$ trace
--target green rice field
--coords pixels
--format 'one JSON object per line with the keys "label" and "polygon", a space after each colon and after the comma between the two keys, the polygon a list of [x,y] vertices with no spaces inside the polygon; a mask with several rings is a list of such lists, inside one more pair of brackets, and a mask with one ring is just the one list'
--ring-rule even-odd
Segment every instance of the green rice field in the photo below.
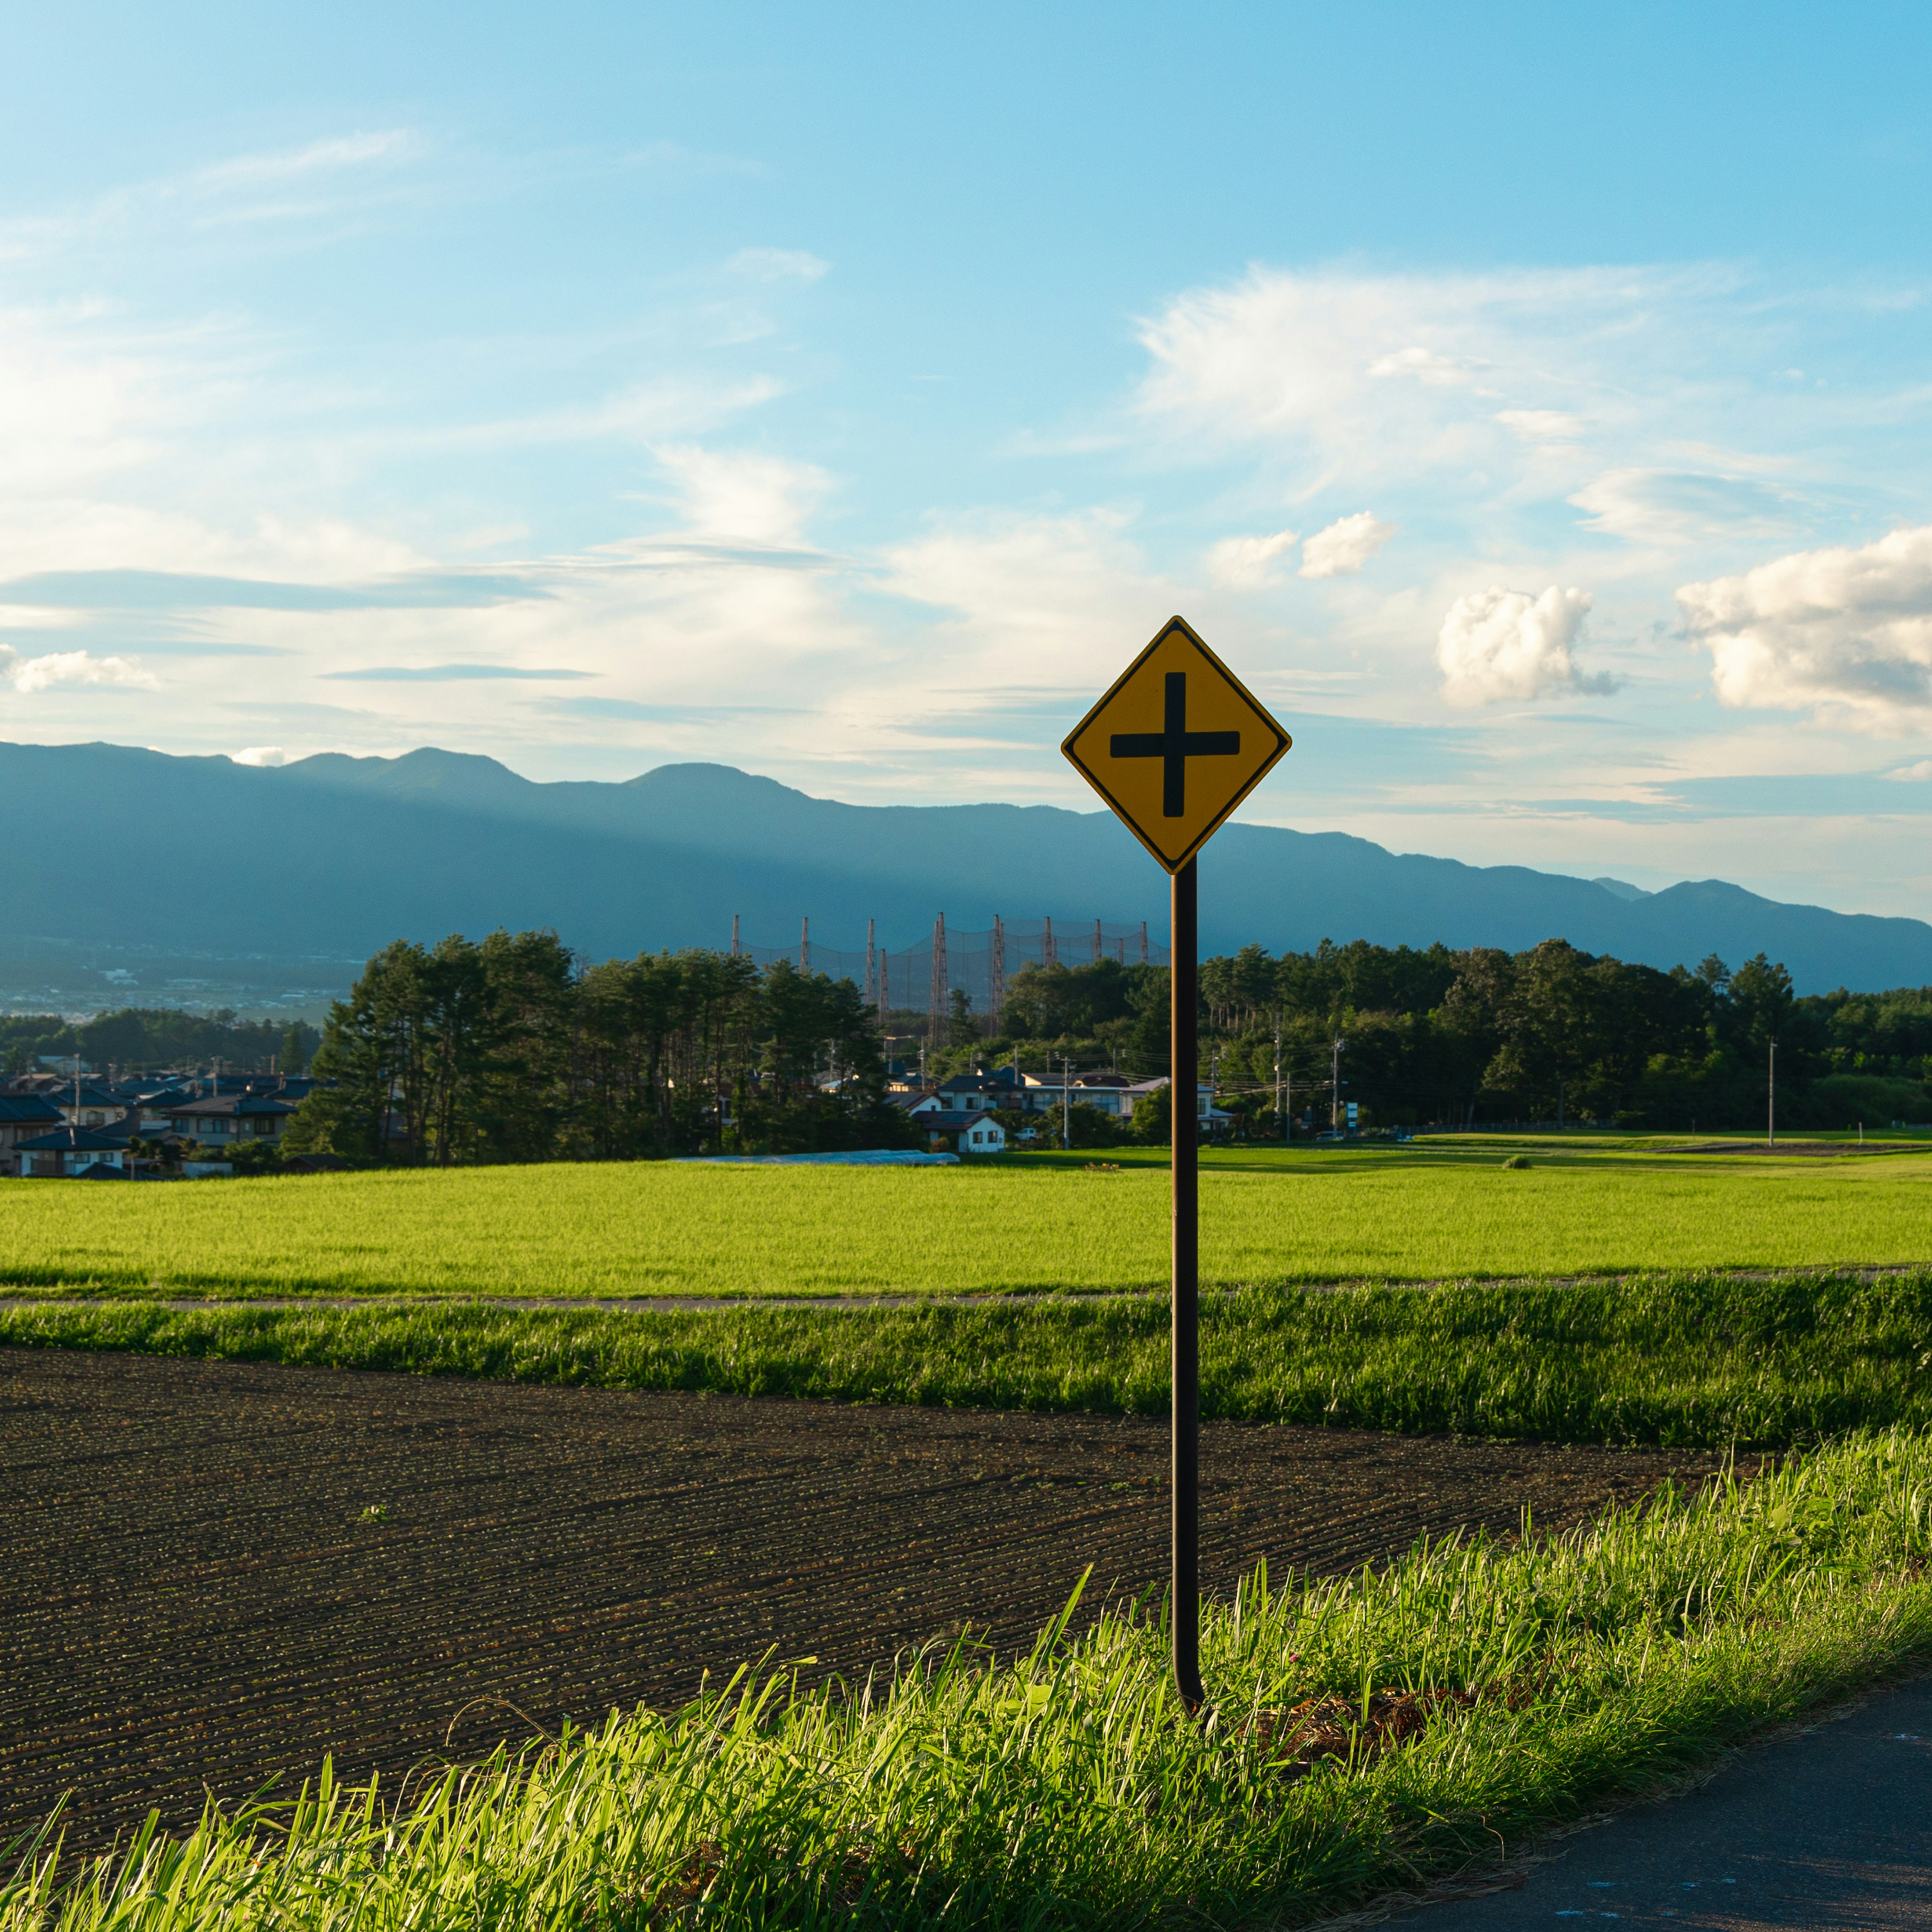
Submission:
{"label": "green rice field", "polygon": [[[1932,1269],[1886,1276],[1666,1275],[1574,1285],[1464,1282],[1416,1287],[1250,1288],[1207,1297],[1201,1325],[1202,1412],[1222,1419],[1592,1443],[1784,1449],[1863,1426],[1932,1424]],[[50,1298],[0,1310],[0,1343],[550,1384],[1000,1409],[1162,1414],[1169,1402],[1168,1310],[1166,1297],[1054,1298],[837,1307],[740,1302],[714,1308],[621,1312],[566,1303],[531,1310],[455,1300],[284,1307],[230,1304],[172,1307],[126,1298],[100,1306]]]}
{"label": "green rice field", "polygon": [[[1028,1156],[950,1168],[878,1169],[630,1163],[381,1172],[142,1186],[43,1181],[0,1186],[0,1284],[47,1291],[256,1297],[294,1293],[584,1297],[932,1294],[1137,1290],[1166,1280],[1168,1183],[1163,1160],[1126,1154]],[[1528,1277],[1630,1272],[1897,1264],[1932,1262],[1932,1148],[1807,1154],[1702,1152],[1681,1141],[1500,1141],[1489,1136],[1400,1148],[1208,1152],[1202,1178],[1203,1279],[1210,1284]],[[1526,1171],[1502,1166],[1512,1153],[1530,1160]]]}

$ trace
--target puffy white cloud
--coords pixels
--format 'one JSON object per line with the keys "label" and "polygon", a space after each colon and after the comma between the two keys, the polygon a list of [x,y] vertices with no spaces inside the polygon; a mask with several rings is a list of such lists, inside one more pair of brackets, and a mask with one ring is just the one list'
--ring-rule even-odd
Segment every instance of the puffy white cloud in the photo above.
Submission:
{"label": "puffy white cloud", "polygon": [[1884,775],[1890,780],[1903,782],[1932,782],[1932,760],[1925,758],[1896,769]]}
{"label": "puffy white cloud", "polygon": [[1838,547],[1790,554],[1742,574],[1684,586],[1676,593],[1687,632],[1712,652],[1714,683],[1720,701],[1733,706],[1827,712],[1866,730],[1891,730],[1922,722],[1932,701],[1932,525],[1898,530],[1863,548]]}
{"label": "puffy white cloud", "polygon": [[157,680],[130,660],[118,656],[96,658],[84,650],[26,658],[9,646],[0,645],[0,674],[20,692],[28,694],[44,691],[58,685],[118,686],[150,689],[157,688]]}
{"label": "puffy white cloud", "polygon": [[1397,526],[1365,511],[1340,519],[1310,538],[1304,546],[1300,576],[1316,579],[1359,573],[1371,557],[1397,532]]}
{"label": "puffy white cloud", "polygon": [[1233,587],[1252,587],[1272,581],[1274,563],[1298,541],[1298,533],[1292,530],[1284,530],[1268,536],[1228,537],[1213,545],[1208,557],[1209,572],[1214,582]]}
{"label": "puffy white cloud", "polygon": [[264,746],[248,748],[232,754],[232,761],[240,765],[265,768],[279,767],[290,763],[290,754],[284,747]]}
{"label": "puffy white cloud", "polygon": [[1577,670],[1571,653],[1594,600],[1584,591],[1550,586],[1539,596],[1496,586],[1458,598],[1442,622],[1436,646],[1436,660],[1444,676],[1444,696],[1451,704],[1467,706],[1610,688],[1607,678],[1585,678]]}

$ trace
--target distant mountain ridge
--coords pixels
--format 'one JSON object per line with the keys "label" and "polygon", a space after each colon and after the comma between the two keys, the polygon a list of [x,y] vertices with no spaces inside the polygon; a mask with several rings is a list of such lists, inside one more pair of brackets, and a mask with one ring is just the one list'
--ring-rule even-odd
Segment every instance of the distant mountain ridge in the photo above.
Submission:
{"label": "distant mountain ridge", "polygon": [[[570,945],[598,956],[728,940],[736,913],[750,942],[795,942],[802,916],[826,945],[862,945],[868,917],[895,948],[922,939],[938,912],[966,928],[1040,914],[1166,923],[1166,879],[1106,813],[1007,805],[864,807],[814,798],[770,779],[716,764],[665,765],[624,783],[530,782],[489,758],[425,748],[391,760],[324,754],[272,769],[102,744],[0,746],[0,926],[14,938],[150,946],[200,955],[362,957],[398,936],[432,940],[449,932],[553,926]],[[1548,938],[1665,968],[1715,952],[1732,965],[1760,950],[1787,963],[1802,992],[1932,983],[1932,925],[1777,902],[1714,880],[1646,894],[1622,883],[1396,853],[1354,836],[1234,824],[1219,835],[1201,862],[1203,950],[1310,949],[1322,938],[1521,950]]]}

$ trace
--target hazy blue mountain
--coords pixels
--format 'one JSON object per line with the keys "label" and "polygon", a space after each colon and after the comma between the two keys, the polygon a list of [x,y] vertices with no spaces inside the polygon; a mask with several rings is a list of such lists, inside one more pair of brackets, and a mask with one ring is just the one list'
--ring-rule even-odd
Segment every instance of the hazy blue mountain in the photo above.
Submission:
{"label": "hazy blue mountain", "polygon": [[[1166,922],[1166,878],[1105,813],[1002,805],[872,807],[827,802],[724,766],[665,766],[626,783],[531,783],[490,759],[426,748],[392,760],[322,755],[273,770],[98,744],[0,746],[0,886],[9,941],[150,947],[178,955],[359,958],[392,939],[545,925],[598,956],[693,944],[727,944],[736,913],[748,942],[788,945],[806,914],[821,944],[862,947],[868,916],[892,947],[917,943],[941,910],[952,926],[984,928],[993,916]],[[1354,837],[1235,824],[1221,832],[1202,860],[1203,949],[1311,947],[1322,938],[1522,948],[1558,935],[1584,949],[1666,968],[1716,952],[1732,964],[1761,950],[1788,964],[1802,990],[1932,983],[1932,926],[1774,902],[1714,880],[1645,895],[1624,884],[1398,854]]]}

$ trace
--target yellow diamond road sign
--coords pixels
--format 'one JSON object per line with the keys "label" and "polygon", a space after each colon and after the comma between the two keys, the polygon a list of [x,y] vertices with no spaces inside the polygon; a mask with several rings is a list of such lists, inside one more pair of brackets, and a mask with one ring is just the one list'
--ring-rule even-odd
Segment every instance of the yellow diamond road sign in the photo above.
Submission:
{"label": "yellow diamond road sign", "polygon": [[1173,617],[1064,742],[1062,751],[1160,862],[1170,872],[1179,872],[1286,751],[1292,741],[1182,618]]}

